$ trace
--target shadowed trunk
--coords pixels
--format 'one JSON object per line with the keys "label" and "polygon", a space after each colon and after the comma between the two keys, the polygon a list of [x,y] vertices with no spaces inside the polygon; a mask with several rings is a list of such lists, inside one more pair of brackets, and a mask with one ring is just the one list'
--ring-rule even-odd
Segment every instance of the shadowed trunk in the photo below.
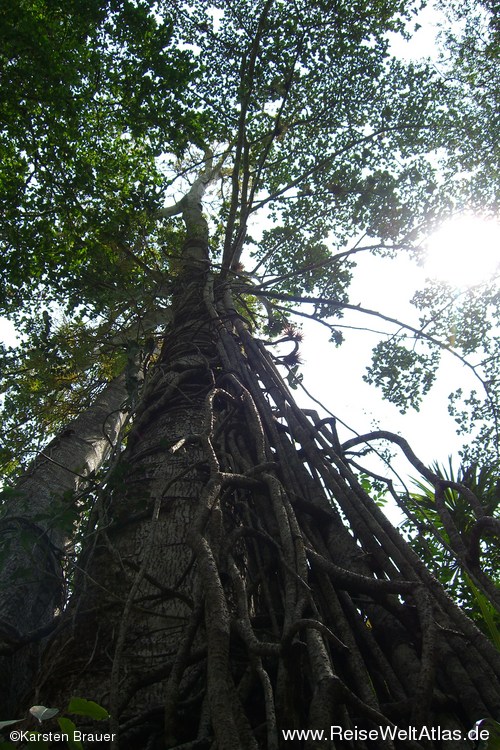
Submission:
{"label": "shadowed trunk", "polygon": [[[372,374],[405,372],[409,387],[391,394],[399,404],[412,405],[429,389],[439,349],[481,355],[480,369],[490,373],[489,300],[470,336],[467,329],[475,307],[464,301],[464,327],[440,288],[413,301],[422,317],[417,328],[347,301],[347,288],[359,253],[413,256],[428,230],[467,201],[474,185],[490,206],[489,188],[475,175],[480,165],[458,141],[489,113],[489,102],[476,102],[453,61],[435,74],[430,63],[400,63],[391,53],[387,33],[402,32],[417,9],[393,2],[216,3],[93,1],[92,29],[74,11],[27,1],[15,18],[8,50],[7,197],[2,248],[7,249],[6,282],[24,306],[18,313],[40,355],[51,331],[48,318],[43,332],[27,293],[39,289],[48,311],[56,301],[92,326],[93,359],[125,347],[132,363],[141,335],[107,340],[121,320],[138,320],[134,310],[156,317],[154,299],[172,306],[159,348],[150,336],[142,364],[146,380],[132,394],[123,382],[112,383],[95,405],[47,448],[19,484],[0,517],[5,566],[0,575],[0,635],[6,720],[38,705],[38,715],[69,713],[80,731],[96,733],[97,739],[51,743],[122,750],[278,750],[302,746],[306,750],[477,750],[466,735],[477,720],[500,715],[500,654],[448,596],[366,492],[347,444],[340,445],[334,420],[299,408],[281,375],[284,368],[292,385],[299,343],[292,325],[278,343],[294,339],[292,356],[273,356],[258,331],[285,332],[290,305],[307,301],[338,343],[342,337],[335,318],[344,308],[374,315],[395,326],[386,348],[376,349]],[[480,522],[471,550],[455,545],[477,567],[485,521]],[[79,714],[71,697],[99,703],[110,712],[98,723],[87,702]],[[103,481],[86,493],[113,444],[116,450]],[[40,75],[24,58],[32,49],[49,62]],[[131,425],[122,444],[124,390],[128,392]],[[208,185],[213,241],[201,205]],[[15,104],[16,84],[30,78],[33,87]],[[450,179],[465,168],[472,178],[459,180],[450,203]],[[48,732],[66,726],[60,715],[43,723]],[[158,204],[186,188],[188,192],[171,207]],[[471,397],[474,419],[482,419],[482,406]],[[244,270],[242,254],[251,256],[253,268]],[[470,71],[482,87],[480,65]]]}
{"label": "shadowed trunk", "polygon": [[50,442],[16,484],[3,507],[0,522],[2,564],[0,571],[0,641],[3,654],[11,654],[2,659],[2,672],[11,678],[2,680],[1,713],[12,711],[29,683],[36,649],[31,645],[44,630],[50,628],[55,612],[62,607],[64,599],[64,583],[61,566],[65,545],[80,511],[76,501],[77,493],[90,487],[95,474],[115,446],[126,416],[124,409],[127,393],[124,376],[120,376],[109,383],[98,396],[96,401]]}
{"label": "shadowed trunk", "polygon": [[[340,451],[333,420],[312,421],[295,404],[265,347],[252,337],[232,301],[231,289],[208,273],[203,242],[191,240],[186,245],[184,273],[177,281],[173,322],[166,333],[162,355],[150,375],[127,444],[110,484],[93,543],[81,556],[81,572],[63,627],[46,651],[34,702],[64,708],[71,694],[94,700],[110,709],[110,731],[117,734],[111,747],[284,748],[282,729],[304,728],[325,729],[325,739],[296,743],[305,747],[349,748],[352,744],[329,732],[330,725],[362,728],[437,725],[451,732],[468,730],[476,720],[500,712],[500,657],[491,644],[455,606],[359,484]],[[355,747],[396,747],[391,738],[368,743],[361,737]],[[439,748],[438,740],[413,740],[398,746]],[[471,747],[467,740],[449,736],[448,749]]]}

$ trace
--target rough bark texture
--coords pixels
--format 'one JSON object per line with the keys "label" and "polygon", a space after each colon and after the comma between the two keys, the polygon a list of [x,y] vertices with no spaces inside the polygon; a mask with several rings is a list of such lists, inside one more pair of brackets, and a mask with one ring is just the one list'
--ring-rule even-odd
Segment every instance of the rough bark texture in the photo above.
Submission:
{"label": "rough bark texture", "polygon": [[[128,442],[102,507],[93,544],[82,555],[82,570],[63,627],[46,651],[34,701],[63,708],[71,694],[94,700],[109,708],[115,747],[254,749],[284,747],[281,729],[308,728],[436,725],[465,731],[477,720],[500,712],[500,657],[491,644],[455,606],[359,484],[339,448],[334,422],[307,417],[295,404],[265,347],[252,337],[234,306],[229,288],[213,281],[197,242],[191,244],[183,277],[178,280],[173,322],[166,333],[162,356],[150,375]],[[337,738],[296,744],[306,747],[343,748],[351,745]],[[355,747],[395,747],[389,738],[371,744],[359,739]],[[408,742],[399,746],[440,748],[440,742]],[[447,750],[470,747],[466,740],[449,740]]]}
{"label": "rough bark texture", "polygon": [[[32,701],[64,709],[71,695],[94,700],[109,709],[113,748],[215,748],[225,750],[290,747],[348,748],[353,744],[328,734],[330,725],[368,729],[379,726],[431,726],[466,731],[477,719],[500,714],[500,654],[456,607],[359,484],[339,446],[334,422],[306,415],[296,405],[265,346],[253,337],[235,306],[228,278],[210,273],[207,226],[200,212],[203,192],[214,173],[208,157],[206,169],[180,204],[187,230],[182,274],[176,279],[172,323],[167,327],[161,357],[149,374],[127,443],[97,511],[95,529],[78,562],[81,572],[57,633],[48,644]],[[326,729],[328,739],[284,742],[281,729]],[[359,738],[356,748],[394,748],[393,740],[380,738],[370,744]],[[421,743],[411,740],[399,746],[438,749],[442,743],[430,739]],[[447,750],[471,747],[465,739],[446,741]]]}
{"label": "rough bark texture", "polygon": [[70,531],[71,518],[78,515],[77,498],[78,492],[89,488],[95,474],[115,445],[126,416],[123,406],[128,396],[123,375],[108,384],[92,405],[67,426],[65,430],[46,446],[17,484],[3,508],[0,520],[2,563],[0,570],[0,651],[6,655],[1,661],[4,677],[0,691],[0,704],[3,716],[14,710],[16,702],[29,683],[37,650],[31,646],[53,622],[55,613],[63,606],[64,586],[61,562]]}

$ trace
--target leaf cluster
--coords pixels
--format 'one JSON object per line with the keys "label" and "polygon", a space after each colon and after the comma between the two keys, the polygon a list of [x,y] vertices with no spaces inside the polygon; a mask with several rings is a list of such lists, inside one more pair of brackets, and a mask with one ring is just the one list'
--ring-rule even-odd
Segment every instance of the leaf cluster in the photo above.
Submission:
{"label": "leaf cluster", "polygon": [[[402,524],[402,529],[413,548],[454,599],[500,647],[500,615],[486,597],[478,590],[460,564],[453,551],[450,539],[435,501],[434,488],[425,482],[413,480],[418,489],[410,494],[405,500],[412,516]],[[449,466],[444,468],[436,464],[432,467],[434,472],[443,479],[459,482],[472,491],[479,500],[486,516],[500,518],[500,486],[497,471],[476,465],[462,466],[456,474],[450,459]],[[449,488],[444,491],[445,508],[467,547],[476,519],[466,496],[453,489]],[[498,573],[500,569],[500,550],[497,539],[485,537],[481,545],[481,569],[492,581],[498,584]]]}
{"label": "leaf cluster", "polygon": [[[316,297],[313,316],[324,321],[340,316],[353,270],[352,241],[364,235],[375,253],[413,252],[424,227],[469,197],[468,189],[449,177],[456,169],[474,171],[486,153],[462,147],[471,116],[485,121],[491,113],[495,82],[485,61],[472,78],[474,49],[487,61],[494,55],[490,41],[472,48],[469,31],[455,50],[450,39],[449,76],[426,64],[405,63],[390,56],[388,31],[402,32],[418,7],[396,0],[327,1],[281,0],[176,3],[122,0],[71,0],[27,0],[13,10],[2,1],[2,87],[0,145],[0,308],[16,322],[28,341],[12,370],[20,373],[18,385],[5,385],[4,413],[10,435],[21,424],[51,432],[48,423],[32,421],[58,390],[69,403],[86,400],[71,379],[81,372],[89,394],[117,364],[106,366],[108,354],[92,342],[87,349],[103,366],[82,361],[84,344],[66,348],[63,336],[53,337],[50,351],[35,329],[43,324],[40,311],[56,301],[69,315],[81,310],[91,340],[102,320],[122,321],[128,308],[150,309],[159,301],[168,305],[172,284],[178,276],[184,232],[179,201],[206,169],[211,261],[224,274],[237,272],[242,256],[262,296],[267,291],[290,296],[276,303],[275,321],[259,312],[253,299],[242,297],[241,313],[278,334],[303,295]],[[417,405],[433,383],[440,350],[398,336],[379,345],[368,377],[403,410]],[[421,329],[443,346],[451,334],[462,357],[476,352],[484,339],[475,323],[489,325],[479,302],[460,312],[460,321],[436,314],[441,299],[429,297]],[[471,416],[492,423],[492,387],[482,406],[470,401]],[[496,353],[484,350],[483,382],[492,381]],[[477,186],[476,200],[489,199],[492,169],[483,187]],[[475,97],[470,93],[480,78],[486,95]],[[160,220],[161,208],[167,199],[176,206]],[[337,344],[342,338],[335,328],[332,334]]]}
{"label": "leaf cluster", "polygon": [[122,240],[135,246],[151,231],[151,209],[161,203],[163,185],[154,159],[165,149],[182,152],[190,132],[196,128],[195,117],[179,94],[194,69],[188,53],[171,46],[172,24],[168,17],[159,17],[149,3],[108,0],[63,3],[58,0],[34,0],[15,5],[6,2],[0,9],[2,85],[0,147],[1,160],[0,183],[1,308],[8,312],[22,304],[40,281],[59,292],[87,298],[91,289],[90,268],[111,282],[117,257],[115,242]]}

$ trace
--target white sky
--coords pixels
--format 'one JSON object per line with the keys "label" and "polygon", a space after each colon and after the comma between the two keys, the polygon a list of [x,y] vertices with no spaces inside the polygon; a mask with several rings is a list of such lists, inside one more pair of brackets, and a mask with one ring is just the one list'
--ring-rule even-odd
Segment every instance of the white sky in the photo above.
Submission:
{"label": "white sky", "polygon": [[[360,433],[369,432],[378,422],[377,428],[400,433],[408,439],[417,454],[426,464],[436,460],[445,464],[449,455],[456,455],[463,441],[456,434],[454,421],[447,413],[447,394],[459,386],[466,388],[471,381],[470,375],[459,362],[445,353],[438,380],[422,404],[420,412],[411,411],[402,416],[397,408],[383,401],[380,390],[365,383],[362,378],[371,357],[371,349],[381,337],[361,331],[345,331],[346,340],[339,349],[328,342],[329,332],[320,325],[310,322],[304,324],[305,337],[300,348],[305,387],[341,420]],[[408,258],[390,260],[363,254],[363,258],[357,257],[358,265],[351,288],[351,302],[405,320],[415,318],[415,311],[408,302],[424,279],[424,271]],[[427,8],[417,16],[421,27],[409,43],[395,35],[391,35],[393,51],[403,58],[435,57],[438,16],[432,8]],[[355,313],[348,313],[340,323],[380,328],[380,322]],[[7,343],[15,343],[13,326],[0,318],[0,338]],[[403,460],[396,462],[397,469],[406,475],[414,476],[416,472]],[[296,393],[300,405],[309,405],[299,389]],[[340,439],[346,439],[351,436],[344,431]]]}
{"label": "white sky", "polygon": [[[304,386],[342,421],[361,434],[374,429],[383,429],[400,434],[408,440],[416,454],[427,464],[437,461],[446,465],[449,456],[453,456],[455,467],[459,466],[458,452],[466,440],[466,436],[457,436],[455,422],[448,412],[448,394],[460,386],[465,390],[478,386],[472,374],[456,359],[444,351],[437,381],[423,400],[419,412],[411,409],[403,416],[395,406],[383,400],[379,389],[364,382],[362,378],[371,360],[371,349],[381,339],[377,335],[359,331],[345,331],[346,340],[339,349],[328,342],[328,330],[309,322],[305,327],[306,335],[300,349],[303,361]],[[425,272],[407,257],[391,260],[364,254],[356,257],[358,264],[350,290],[351,302],[418,325],[416,312],[409,302],[416,290],[424,286]],[[447,24],[443,14],[430,4],[423,9],[409,26],[412,37],[408,42],[396,34],[389,34],[392,52],[403,59],[438,58],[437,40],[440,22]],[[458,242],[463,227],[456,225],[455,236],[440,237],[438,243],[441,253],[434,267],[441,279],[443,266],[449,268],[453,263],[456,281],[460,284],[470,271],[465,256],[463,270],[456,263]],[[495,257],[497,268],[500,257],[500,223],[483,230],[479,223],[471,232],[477,231],[475,246],[465,245],[460,249],[464,256],[483,249],[483,243],[487,242],[485,265]],[[380,321],[350,312],[340,323],[380,328]],[[402,456],[393,462],[396,470],[406,477],[416,476],[416,472]],[[340,439],[349,439],[346,431]],[[421,27],[414,33],[415,22]],[[380,473],[389,474],[383,468]]]}
{"label": "white sky", "polygon": [[[461,440],[456,434],[454,420],[447,414],[447,394],[463,383],[468,374],[458,362],[445,353],[437,382],[423,401],[420,411],[410,410],[403,416],[398,408],[382,399],[381,390],[361,380],[371,360],[371,349],[381,338],[378,334],[361,331],[345,331],[346,341],[338,348],[328,342],[328,330],[314,323],[308,324],[301,351],[304,362],[304,386],[341,420],[361,434],[374,429],[382,429],[401,434],[410,442],[414,450],[426,464],[438,459],[443,464],[449,455],[456,454],[461,445]],[[406,258],[391,260],[369,255],[359,261],[351,287],[351,298],[354,303],[409,322],[416,318],[416,310],[408,303],[419,285],[425,281],[424,273],[414,262]],[[384,328],[383,321],[353,312],[338,322],[350,325]],[[408,466],[409,474],[416,473]],[[404,467],[405,463],[398,462],[398,466]],[[345,431],[343,439],[349,439]]]}

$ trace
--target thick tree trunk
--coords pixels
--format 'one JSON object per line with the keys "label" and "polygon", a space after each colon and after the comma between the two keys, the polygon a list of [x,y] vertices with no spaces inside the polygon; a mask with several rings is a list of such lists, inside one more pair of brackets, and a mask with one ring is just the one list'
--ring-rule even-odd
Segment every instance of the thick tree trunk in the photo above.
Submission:
{"label": "thick tree trunk", "polygon": [[2,660],[3,681],[0,694],[2,713],[14,710],[18,697],[26,690],[36,653],[33,643],[50,627],[56,612],[64,603],[64,583],[61,564],[65,545],[80,511],[77,502],[78,493],[92,485],[94,475],[109,455],[116,442],[126,416],[124,409],[127,393],[124,376],[120,376],[107,385],[92,405],[67,426],[65,430],[50,442],[19,481],[2,508],[0,523],[2,564],[0,570],[0,651],[7,655]]}
{"label": "thick tree trunk", "polygon": [[[309,727],[326,731],[325,740],[304,742],[303,747],[344,748],[352,746],[337,735],[331,740],[329,727],[432,726],[464,733],[477,720],[500,712],[500,657],[486,638],[463,616],[362,489],[338,449],[333,423],[314,423],[297,408],[264,347],[252,338],[232,303],[229,289],[216,285],[195,253],[178,285],[173,323],[166,336],[162,356],[149,380],[124,453],[112,480],[93,543],[82,553],[81,572],[63,628],[47,649],[35,701],[64,708],[71,694],[94,700],[110,709],[113,747],[214,747],[225,750],[285,747],[280,730]],[[370,745],[360,738],[355,747],[394,747],[393,741],[380,738]],[[449,750],[471,747],[466,739],[447,740]],[[431,739],[402,746],[436,748],[441,744]]]}
{"label": "thick tree trunk", "polygon": [[[285,747],[281,730],[310,728],[327,732],[324,738],[296,743],[307,748],[348,748],[353,744],[330,732],[331,725],[346,729],[437,725],[448,731],[465,731],[478,719],[500,714],[500,654],[451,601],[358,483],[341,451],[332,420],[312,421],[297,407],[264,346],[253,338],[234,305],[229,283],[210,275],[207,229],[200,207],[204,187],[213,175],[208,158],[206,169],[180,204],[187,230],[182,273],[176,280],[172,323],[167,330],[162,355],[148,378],[129,438],[104,497],[92,539],[81,553],[80,570],[61,628],[48,645],[33,700],[63,709],[71,695],[98,701],[109,709],[113,748],[215,748],[229,750]],[[393,740],[379,738],[370,744],[358,738],[356,748],[394,748]],[[440,748],[439,740],[407,741],[409,748]],[[447,750],[471,747],[466,739],[447,738]]]}

